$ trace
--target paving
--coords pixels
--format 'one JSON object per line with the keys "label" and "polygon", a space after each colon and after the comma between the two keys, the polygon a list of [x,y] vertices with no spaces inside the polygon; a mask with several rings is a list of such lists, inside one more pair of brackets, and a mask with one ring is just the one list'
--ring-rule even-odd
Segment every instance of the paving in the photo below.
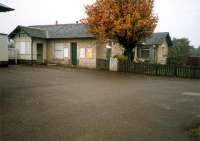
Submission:
{"label": "paving", "polygon": [[163,77],[159,77],[131,74],[92,70],[60,67],[52,66],[53,67],[39,66],[10,66],[7,68],[0,68],[0,141],[193,141],[189,134],[188,129],[191,125],[200,123],[200,80],[183,79]]}

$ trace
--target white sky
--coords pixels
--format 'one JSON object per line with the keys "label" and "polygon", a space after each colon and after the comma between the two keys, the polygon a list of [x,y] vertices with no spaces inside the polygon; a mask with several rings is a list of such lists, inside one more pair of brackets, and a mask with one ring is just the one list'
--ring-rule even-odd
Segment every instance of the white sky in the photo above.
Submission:
{"label": "white sky", "polygon": [[[18,25],[23,25],[25,26],[32,25],[55,24],[56,19],[60,24],[69,23],[74,23],[85,16],[84,11],[84,5],[91,4],[96,0],[0,0],[0,3],[4,4],[15,9],[15,11],[6,13],[0,13],[0,33],[9,33]],[[200,0],[156,0],[155,11],[159,17],[159,23],[156,29],[156,32],[170,32],[171,36],[179,38],[182,37],[186,37],[190,39],[192,44],[196,47],[200,45]]]}

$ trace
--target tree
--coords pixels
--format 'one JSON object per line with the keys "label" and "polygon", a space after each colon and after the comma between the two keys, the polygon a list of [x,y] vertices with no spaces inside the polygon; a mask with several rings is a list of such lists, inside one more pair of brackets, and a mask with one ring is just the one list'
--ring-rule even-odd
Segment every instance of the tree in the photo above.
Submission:
{"label": "tree", "polygon": [[151,36],[154,31],[155,27],[157,26],[158,18],[153,12],[154,2],[154,0],[97,0],[94,4],[86,6],[86,13],[88,17],[82,20],[82,23],[87,24],[90,28],[90,32],[94,33],[97,37],[103,40],[110,39],[117,41],[117,42],[123,46],[125,50],[124,54],[129,57],[129,61],[133,61],[131,57],[133,52],[133,48],[139,43],[143,42],[147,37]]}
{"label": "tree", "polygon": [[191,55],[191,53],[193,46],[190,45],[190,43],[189,39],[185,38],[179,38],[181,39],[174,38],[172,42],[173,42],[173,46],[170,48],[169,53],[168,63],[172,64],[185,65],[187,63],[188,59],[188,57],[192,56]]}

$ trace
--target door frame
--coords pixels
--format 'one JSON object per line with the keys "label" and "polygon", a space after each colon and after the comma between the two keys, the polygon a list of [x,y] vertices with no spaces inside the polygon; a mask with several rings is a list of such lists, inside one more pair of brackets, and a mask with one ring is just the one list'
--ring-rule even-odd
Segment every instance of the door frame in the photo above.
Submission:
{"label": "door frame", "polygon": [[[37,53],[37,57],[36,62],[39,63],[43,63],[44,59],[44,53],[43,55],[44,51],[44,45],[41,43],[37,43],[36,46]],[[38,48],[41,48],[41,52],[42,50],[40,61],[38,58],[38,54],[39,56],[38,51],[39,53]]]}

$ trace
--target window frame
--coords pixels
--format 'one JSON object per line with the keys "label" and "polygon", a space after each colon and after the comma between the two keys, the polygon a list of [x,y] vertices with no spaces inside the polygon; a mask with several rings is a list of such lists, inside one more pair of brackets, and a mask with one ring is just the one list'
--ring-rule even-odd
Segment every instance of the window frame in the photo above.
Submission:
{"label": "window frame", "polygon": [[[141,58],[146,60],[150,59],[150,48],[141,48]],[[148,50],[148,57],[144,57],[143,52],[146,51],[147,52]]]}
{"label": "window frame", "polygon": [[[80,48],[79,52],[80,54],[79,55],[80,59],[85,59],[86,57],[86,48]],[[83,52],[82,53],[82,51],[83,51]],[[85,54],[82,54],[83,53]]]}
{"label": "window frame", "polygon": [[63,54],[64,52],[63,56],[64,54],[64,58],[69,58],[69,48],[68,47],[64,47]]}
{"label": "window frame", "polygon": [[[64,57],[64,48],[65,48],[64,42],[56,42],[54,47],[54,59],[59,59],[59,60],[63,60],[65,57]],[[58,49],[58,47],[61,47],[61,49]],[[59,56],[60,54],[61,56]],[[59,45],[59,46],[58,46]],[[59,54],[59,55],[58,55]],[[61,55],[62,54],[62,55]],[[58,55],[58,56],[57,56]],[[59,56],[59,57],[58,56]]]}
{"label": "window frame", "polygon": [[[22,42],[19,42],[19,48],[20,46],[19,53],[20,54],[25,55],[26,53],[26,42]],[[23,45],[22,47],[22,43],[23,43]],[[22,48],[23,48],[23,50],[22,52]]]}

